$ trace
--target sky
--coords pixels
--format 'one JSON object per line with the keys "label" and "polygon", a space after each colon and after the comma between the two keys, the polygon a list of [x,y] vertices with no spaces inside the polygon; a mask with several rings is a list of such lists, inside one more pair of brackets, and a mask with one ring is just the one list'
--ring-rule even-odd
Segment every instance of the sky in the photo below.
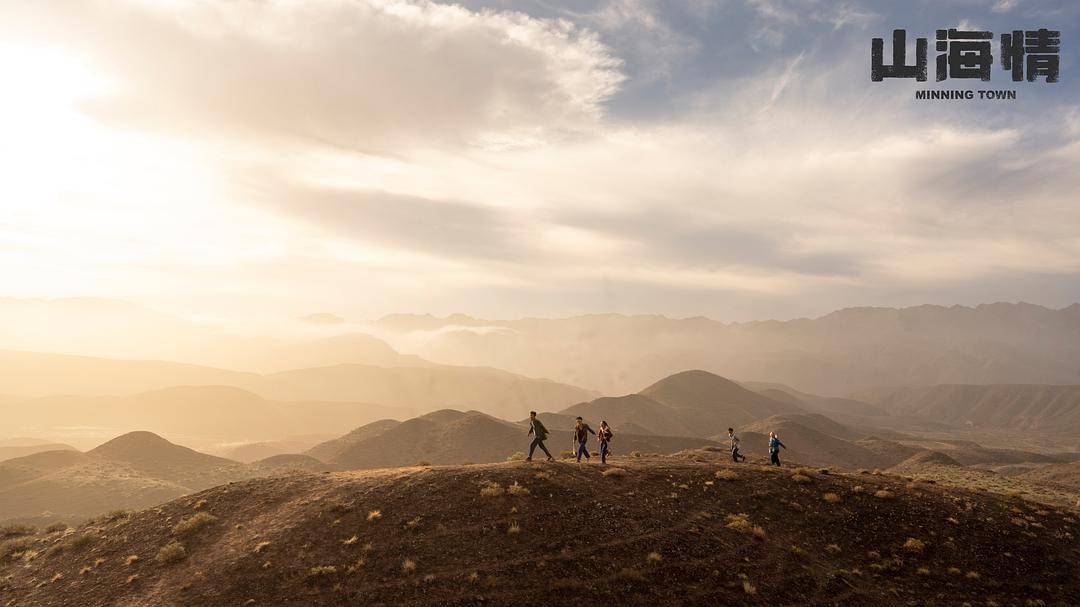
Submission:
{"label": "sky", "polygon": [[[461,313],[500,318],[618,312],[740,320],[816,316],[841,307],[1027,301],[1058,308],[1080,300],[1080,111],[1076,63],[1080,6],[1071,1],[983,0],[884,2],[809,0],[594,0],[470,1],[459,4],[387,0],[86,1],[82,2],[9,2],[0,4],[0,168],[0,297],[114,297],[185,315],[220,319],[271,318],[321,312],[368,319],[392,312]],[[870,81],[870,40],[900,28],[932,40],[935,28],[982,28],[1000,32],[1045,27],[1062,31],[1060,83],[1013,83],[996,59],[988,88],[1017,90],[1016,101],[915,101],[918,88],[967,88],[971,82]]]}

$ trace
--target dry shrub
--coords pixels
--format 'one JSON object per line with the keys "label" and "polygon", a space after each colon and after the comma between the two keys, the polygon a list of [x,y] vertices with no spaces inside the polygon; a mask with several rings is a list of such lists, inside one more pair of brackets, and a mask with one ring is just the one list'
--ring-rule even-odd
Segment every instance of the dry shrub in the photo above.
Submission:
{"label": "dry shrub", "polygon": [[626,470],[621,468],[616,468],[612,467],[605,470],[602,473],[603,476],[618,479],[625,478],[628,474]]}
{"label": "dry shrub", "polygon": [[917,570],[917,574],[920,575],[928,575],[931,573],[929,568],[925,567],[919,567]]}
{"label": "dry shrub", "polygon": [[319,576],[323,576],[332,575],[337,573],[337,568],[332,565],[325,565],[323,566],[317,566],[310,568],[309,575],[314,577]]}
{"label": "dry shrub", "polygon": [[96,540],[95,536],[88,534],[83,534],[77,536],[70,540],[69,545],[72,549],[79,550],[83,549],[91,545]]}
{"label": "dry shrub", "polygon": [[806,483],[811,482],[812,478],[804,474],[796,473],[790,479],[798,483]]}
{"label": "dry shrub", "polygon": [[91,571],[92,571],[92,567],[91,567],[87,565],[82,567],[81,567],[79,571],[79,575],[82,576]]}
{"label": "dry shrub", "polygon": [[254,549],[254,553],[260,553],[267,547],[272,543],[269,541],[262,541],[257,544]]}
{"label": "dry shrub", "polygon": [[526,458],[526,454],[521,451],[517,451],[507,457],[506,461],[510,462],[519,461],[524,461]]}
{"label": "dry shrub", "polygon": [[507,532],[511,535],[515,535],[520,533],[521,529],[520,525],[514,521],[508,528]]}
{"label": "dry shrub", "polygon": [[756,595],[757,591],[756,587],[751,583],[747,580],[743,580],[742,584],[743,588],[745,594],[750,595]]}
{"label": "dry shrub", "polygon": [[748,534],[752,533],[753,527],[749,521],[748,515],[744,513],[738,514],[730,514],[726,516],[726,527],[740,532]]}
{"label": "dry shrub", "polygon": [[159,563],[168,564],[177,562],[186,558],[186,550],[183,544],[174,540],[160,549],[155,558]]}
{"label": "dry shrub", "polygon": [[715,472],[715,478],[722,480],[728,481],[732,481],[738,479],[739,477],[738,473],[732,470],[728,469],[722,469]]}
{"label": "dry shrub", "polygon": [[478,572],[474,571],[469,574],[468,578],[467,578],[470,583],[477,583],[479,580],[479,576]]}
{"label": "dry shrub", "polygon": [[830,554],[840,554],[841,550],[840,546],[836,544],[830,544],[825,547],[826,552]]}
{"label": "dry shrub", "polygon": [[840,497],[837,493],[828,492],[823,495],[823,500],[829,503],[837,503],[841,501]]}
{"label": "dry shrub", "polygon": [[377,510],[372,510],[368,513],[367,518],[367,522],[373,522],[381,518],[382,516],[381,510],[375,509]]}
{"label": "dry shrub", "polygon": [[959,568],[953,567],[949,567],[947,570],[948,573],[954,575],[958,575],[962,573],[962,572]]}
{"label": "dry shrub", "polygon": [[422,521],[422,516],[417,516],[405,523],[404,527],[409,530],[416,530],[420,528]]}
{"label": "dry shrub", "polygon": [[521,485],[515,480],[514,483],[507,487],[507,494],[515,496],[526,496],[530,494],[529,489]]}
{"label": "dry shrub", "polygon": [[925,550],[925,543],[919,539],[913,538],[908,538],[903,545],[903,549],[908,552],[916,554],[922,554]]}
{"label": "dry shrub", "polygon": [[358,541],[358,536],[354,534],[350,537],[346,539],[341,541],[342,545],[347,546],[355,545]]}
{"label": "dry shrub", "polygon": [[880,499],[892,499],[894,496],[893,492],[883,489],[882,489],[875,492],[874,496]]}
{"label": "dry shrub", "polygon": [[495,482],[485,480],[480,483],[481,488],[480,491],[480,495],[486,497],[494,497],[501,496],[505,493],[505,489],[502,486]]}
{"label": "dry shrub", "polygon": [[408,558],[403,561],[401,569],[404,574],[410,574],[414,572],[417,567],[417,563],[413,560]]}
{"label": "dry shrub", "polygon": [[128,556],[124,560],[124,565],[129,566],[140,560],[138,556],[133,554]]}
{"label": "dry shrub", "polygon": [[349,565],[347,569],[347,573],[352,574],[356,573],[362,570],[366,564],[365,559],[359,557],[353,564]]}
{"label": "dry shrub", "polygon": [[194,534],[217,521],[218,518],[206,512],[198,512],[190,517],[183,519],[173,527],[172,531],[174,535],[181,537],[187,537]]}
{"label": "dry shrub", "polygon": [[657,563],[662,560],[662,556],[657,552],[649,552],[646,557],[646,561],[649,563]]}
{"label": "dry shrub", "polygon": [[6,525],[0,526],[0,539],[19,536],[31,535],[35,533],[36,529],[34,526],[22,524],[8,524]]}
{"label": "dry shrub", "polygon": [[766,533],[762,526],[754,526],[752,529],[752,533],[755,538],[761,540],[766,540]]}
{"label": "dry shrub", "polygon": [[965,575],[966,579],[970,579],[974,580],[982,578],[981,577],[980,573],[976,571],[968,571]]}
{"label": "dry shrub", "polygon": [[795,556],[799,557],[803,557],[807,554],[805,550],[798,546],[793,544],[789,547],[789,551]]}
{"label": "dry shrub", "polygon": [[62,522],[57,522],[49,525],[44,528],[45,533],[54,533],[63,532],[70,528],[66,523]]}
{"label": "dry shrub", "polygon": [[860,494],[864,492],[865,492],[865,488],[861,485],[857,485],[852,488],[852,492],[856,494]]}
{"label": "dry shrub", "polygon": [[950,523],[954,525],[959,525],[960,521],[954,517],[949,516],[946,520]]}
{"label": "dry shrub", "polygon": [[195,510],[199,510],[206,506],[207,502],[207,500],[203,499],[198,499],[193,506],[194,511]]}
{"label": "dry shrub", "polygon": [[642,453],[639,451],[632,451],[630,454],[631,457],[638,458],[642,457]]}
{"label": "dry shrub", "polygon": [[817,473],[813,470],[805,467],[799,467],[795,469],[794,473],[812,477]]}

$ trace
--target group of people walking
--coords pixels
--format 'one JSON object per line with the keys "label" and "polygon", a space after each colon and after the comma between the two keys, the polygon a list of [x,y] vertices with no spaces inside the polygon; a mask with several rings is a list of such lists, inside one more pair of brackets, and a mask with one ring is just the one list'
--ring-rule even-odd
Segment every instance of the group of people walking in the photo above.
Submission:
{"label": "group of people walking", "polygon": [[[573,432],[574,454],[579,463],[583,457],[588,461],[591,457],[587,445],[589,434],[596,436],[600,444],[599,451],[601,463],[605,463],[610,453],[610,443],[614,433],[606,421],[601,421],[599,431],[594,431],[580,416],[576,418]],[[544,444],[549,432],[534,411],[530,411],[528,436],[534,436],[526,461],[531,461],[538,446],[547,456],[548,461],[555,460]],[[768,447],[770,455],[770,464],[780,466],[779,450],[787,447],[779,439],[775,432],[770,432]],[[736,436],[733,428],[728,428],[728,436],[732,460],[737,463],[746,461],[746,456],[740,453],[740,439]]]}

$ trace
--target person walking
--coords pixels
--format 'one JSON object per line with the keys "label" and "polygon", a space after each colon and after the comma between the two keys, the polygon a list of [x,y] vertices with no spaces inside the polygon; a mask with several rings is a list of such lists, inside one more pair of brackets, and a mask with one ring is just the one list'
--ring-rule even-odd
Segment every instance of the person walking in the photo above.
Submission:
{"label": "person walking", "polygon": [[576,444],[576,457],[579,464],[583,455],[589,461],[590,455],[587,447],[588,433],[596,435],[596,432],[591,429],[588,425],[584,423],[583,418],[579,416],[576,420],[574,431],[574,437]]}
{"label": "person walking", "polygon": [[601,463],[606,464],[606,457],[610,454],[609,443],[614,434],[606,421],[601,421],[600,427],[596,435],[600,444]]}
{"label": "person walking", "polygon": [[780,466],[779,451],[781,447],[786,449],[786,445],[781,442],[775,432],[770,432],[769,445],[770,459],[770,463],[776,466]]}
{"label": "person walking", "polygon": [[528,435],[535,436],[530,446],[529,454],[525,461],[532,461],[533,455],[535,450],[538,446],[547,456],[547,461],[553,461],[554,459],[544,444],[544,442],[548,436],[548,432],[546,428],[539,419],[536,411],[531,411],[529,420],[530,424]]}
{"label": "person walking", "polygon": [[739,450],[740,440],[735,434],[733,428],[728,427],[728,434],[730,445],[730,449],[733,461],[736,463],[747,460],[745,456],[741,454]]}

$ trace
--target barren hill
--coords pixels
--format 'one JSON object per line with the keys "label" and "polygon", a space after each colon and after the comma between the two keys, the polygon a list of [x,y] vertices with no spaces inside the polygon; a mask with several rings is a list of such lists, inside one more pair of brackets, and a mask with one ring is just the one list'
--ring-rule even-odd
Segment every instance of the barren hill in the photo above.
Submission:
{"label": "barren hill", "polygon": [[[507,422],[476,411],[463,412],[452,410],[443,410],[398,423],[384,422],[361,427],[340,439],[315,447],[308,453],[329,455],[326,462],[343,469],[362,469],[414,465],[420,462],[436,464],[486,463],[503,461],[512,455],[526,452],[530,442],[526,425]],[[713,444],[705,439],[627,434],[618,432],[611,446],[623,455],[634,451],[650,453],[670,453],[684,449]],[[569,428],[549,427],[551,434],[546,444],[555,456],[570,448],[572,440]],[[600,419],[589,418],[589,422],[596,428]],[[593,438],[590,448],[596,449],[596,442]]]}
{"label": "barren hill", "polygon": [[1051,483],[1069,487],[1080,491],[1080,461],[1075,461],[1066,463],[1050,464],[1038,467],[1020,475],[1024,479],[1034,482],[1043,483]]}
{"label": "barren hill", "polygon": [[864,392],[860,397],[891,410],[910,415],[978,428],[1010,428],[1076,436],[1080,434],[1080,385],[995,384],[987,385],[946,384],[926,387],[881,388]]}
{"label": "barren hill", "polygon": [[713,476],[719,466],[664,458],[621,461],[622,474],[606,475],[596,466],[521,463],[275,477],[234,483],[177,500],[159,508],[88,524],[71,531],[12,536],[0,545],[0,591],[17,606],[280,605],[407,605],[449,607],[469,605],[704,605],[797,605],[1021,604],[1074,605],[1080,595],[1075,513],[1013,499],[930,486],[908,489],[903,480],[893,476],[802,474],[749,466],[730,467],[724,480]]}
{"label": "barren hill", "polygon": [[[820,465],[855,469],[887,466],[896,462],[855,442],[826,433],[784,416],[777,416],[768,421],[746,425],[739,433],[743,453],[755,461],[766,461],[768,457],[768,432],[776,432],[786,448],[781,450],[781,461],[791,460],[810,465]],[[722,442],[726,434],[714,438]]]}
{"label": "barren hill", "polygon": [[694,434],[715,434],[730,426],[741,425],[773,415],[804,412],[802,408],[788,402],[777,401],[747,389],[732,381],[707,371],[693,370],[677,373],[667,377],[642,390],[641,394],[680,411],[688,423],[698,431]]}

